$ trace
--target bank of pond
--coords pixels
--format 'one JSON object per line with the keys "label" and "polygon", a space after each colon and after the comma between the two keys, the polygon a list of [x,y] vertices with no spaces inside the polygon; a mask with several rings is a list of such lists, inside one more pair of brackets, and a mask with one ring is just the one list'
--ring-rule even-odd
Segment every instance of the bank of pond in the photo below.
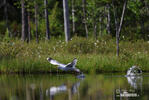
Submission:
{"label": "bank of pond", "polygon": [[37,44],[36,41],[31,41],[30,43],[26,43],[19,40],[1,41],[0,44],[0,72],[3,73],[55,73],[59,72],[60,73],[65,73],[59,70],[58,70],[56,66],[50,64],[47,60],[48,56],[59,61],[65,64],[69,63],[72,59],[77,58],[78,60],[76,67],[85,73],[91,73],[112,72],[126,72],[131,66],[135,65],[140,67],[143,72],[148,72],[149,70],[149,42],[144,40],[120,41],[120,54],[118,58],[116,55],[116,46],[115,41],[116,40],[111,37],[107,37],[96,40],[92,39],[87,39],[79,37],[75,37],[67,43],[62,39],[52,39],[49,41],[41,41]]}

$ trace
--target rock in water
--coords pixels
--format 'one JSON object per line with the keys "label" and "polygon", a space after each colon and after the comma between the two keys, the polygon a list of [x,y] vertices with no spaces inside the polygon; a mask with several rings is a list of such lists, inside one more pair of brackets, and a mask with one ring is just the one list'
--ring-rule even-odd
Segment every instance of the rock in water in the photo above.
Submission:
{"label": "rock in water", "polygon": [[137,66],[133,66],[130,68],[129,69],[127,72],[127,75],[125,76],[137,76],[142,74],[142,70]]}

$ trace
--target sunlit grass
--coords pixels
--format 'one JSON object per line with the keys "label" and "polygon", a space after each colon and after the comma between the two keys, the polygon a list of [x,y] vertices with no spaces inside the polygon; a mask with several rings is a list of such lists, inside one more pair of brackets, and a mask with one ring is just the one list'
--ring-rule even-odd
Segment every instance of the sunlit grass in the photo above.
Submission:
{"label": "sunlit grass", "polygon": [[77,67],[81,69],[81,71],[90,73],[101,72],[124,72],[130,67],[133,65],[137,65],[140,66],[143,71],[149,71],[149,44],[147,41],[139,40],[134,42],[124,41],[126,42],[122,41],[120,43],[120,55],[118,58],[116,55],[116,48],[115,42],[113,39],[109,39],[105,38],[97,40],[89,39],[74,37],[68,44],[63,40],[59,40],[53,39],[49,41],[42,41],[38,44],[37,45],[36,41],[32,41],[29,43],[24,43],[21,41],[17,40],[13,40],[9,42],[1,42],[0,45],[0,71],[5,73],[16,72],[16,73],[21,72],[28,73],[45,72],[57,72],[57,71],[61,72],[54,66],[48,63],[49,62],[45,59],[48,57],[52,57],[52,58],[64,63],[69,63],[73,58],[77,58],[78,62]]}

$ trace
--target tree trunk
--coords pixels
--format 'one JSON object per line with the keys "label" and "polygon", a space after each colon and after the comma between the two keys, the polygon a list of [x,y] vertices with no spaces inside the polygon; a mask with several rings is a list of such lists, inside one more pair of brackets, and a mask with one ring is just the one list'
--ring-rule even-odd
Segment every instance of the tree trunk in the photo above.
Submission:
{"label": "tree trunk", "polygon": [[100,25],[99,30],[99,35],[102,36],[102,17],[100,17],[99,20]]}
{"label": "tree trunk", "polygon": [[145,39],[145,29],[144,22],[143,17],[140,24],[142,25],[140,25],[141,27],[141,34],[143,34],[143,38]]}
{"label": "tree trunk", "polygon": [[118,27],[117,17],[117,13],[115,7],[114,10],[115,21],[116,31],[116,40],[117,50],[117,54],[115,55],[119,56],[119,41],[120,33],[123,21],[124,17],[124,15],[127,3],[127,0],[124,1],[123,9],[120,22],[119,26]]}
{"label": "tree trunk", "polygon": [[25,40],[26,38],[28,44],[29,40],[29,36],[28,38],[29,34],[29,29],[28,31],[29,27],[28,25],[29,25],[28,21],[29,23],[28,18],[28,12],[26,8],[25,9],[25,23],[26,21],[25,28]]}
{"label": "tree trunk", "polygon": [[97,41],[97,26],[96,21],[94,21],[93,26],[94,32],[94,36]]}
{"label": "tree trunk", "polygon": [[75,1],[76,0],[72,0],[72,30],[74,34],[75,32],[75,9],[74,7],[75,3],[74,5]]}
{"label": "tree trunk", "polygon": [[124,15],[127,3],[127,0],[124,1],[123,9],[121,17],[120,23],[118,31],[118,36],[121,30],[122,25],[124,17]]}
{"label": "tree trunk", "polygon": [[113,4],[114,10],[114,14],[115,26],[116,38],[116,49],[117,47],[116,51],[116,55],[119,56],[119,41],[118,28],[117,16],[117,12],[115,7],[114,6]]}
{"label": "tree trunk", "polygon": [[21,0],[21,4],[22,12],[22,31],[21,40],[24,41],[25,41],[25,37],[26,39],[25,34],[26,36],[25,31],[25,23],[26,25],[25,18],[25,5],[23,4],[25,4],[24,0]]}
{"label": "tree trunk", "polygon": [[50,34],[49,25],[48,12],[47,6],[48,2],[47,0],[44,0],[45,12],[45,17],[46,29],[46,39],[49,40],[50,38]]}
{"label": "tree trunk", "polygon": [[67,43],[70,39],[70,35],[69,22],[69,18],[68,5],[68,1],[67,0],[63,0],[63,6],[64,20],[64,24],[65,36],[65,40]]}
{"label": "tree trunk", "polygon": [[37,22],[38,18],[37,19],[38,13],[37,15],[38,12],[37,11],[38,7],[37,9],[37,4],[36,1],[34,7],[35,5],[35,23],[36,27],[35,30],[36,42],[39,43],[38,36],[38,20]]}
{"label": "tree trunk", "polygon": [[31,33],[30,20],[30,13],[28,11],[28,42],[30,42],[31,38]]}
{"label": "tree trunk", "polygon": [[86,34],[86,38],[88,38],[88,31],[86,19],[86,0],[82,0],[83,13],[83,20],[85,28]]}
{"label": "tree trunk", "polygon": [[[21,4],[22,14],[22,29],[21,40],[24,41],[29,38],[27,38],[28,36],[28,20],[27,15],[28,17],[27,12],[25,6],[25,1],[23,0],[21,0]],[[28,40],[27,41],[28,43]]]}
{"label": "tree trunk", "polygon": [[110,6],[111,5],[107,4],[108,13],[107,20],[107,33],[110,34],[111,33],[110,30],[110,19],[111,21],[110,16]]}

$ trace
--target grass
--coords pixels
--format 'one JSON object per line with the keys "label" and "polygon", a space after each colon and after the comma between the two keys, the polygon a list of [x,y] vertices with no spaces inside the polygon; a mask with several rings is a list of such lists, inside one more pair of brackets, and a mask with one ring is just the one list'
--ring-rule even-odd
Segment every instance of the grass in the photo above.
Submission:
{"label": "grass", "polygon": [[14,40],[7,42],[1,42],[0,45],[0,72],[3,73],[40,73],[59,72],[63,72],[58,70],[57,70],[56,66],[50,65],[46,59],[47,57],[51,57],[61,62],[66,63],[70,62],[75,56],[78,60],[77,68],[78,67],[82,71],[87,73],[112,72],[124,72],[130,67],[133,65],[137,65],[140,66],[143,71],[149,71],[149,44],[147,41],[141,40],[130,42],[132,41],[121,41],[120,44],[120,55],[118,58],[116,55],[116,48],[115,41],[114,39],[110,39],[104,38],[96,41],[92,39],[87,40],[83,38],[74,37],[68,44],[64,42],[64,40],[58,40],[53,39],[49,41],[45,42],[46,41],[42,41],[38,44],[34,41],[30,41],[32,42],[28,44],[22,42],[18,40]]}

